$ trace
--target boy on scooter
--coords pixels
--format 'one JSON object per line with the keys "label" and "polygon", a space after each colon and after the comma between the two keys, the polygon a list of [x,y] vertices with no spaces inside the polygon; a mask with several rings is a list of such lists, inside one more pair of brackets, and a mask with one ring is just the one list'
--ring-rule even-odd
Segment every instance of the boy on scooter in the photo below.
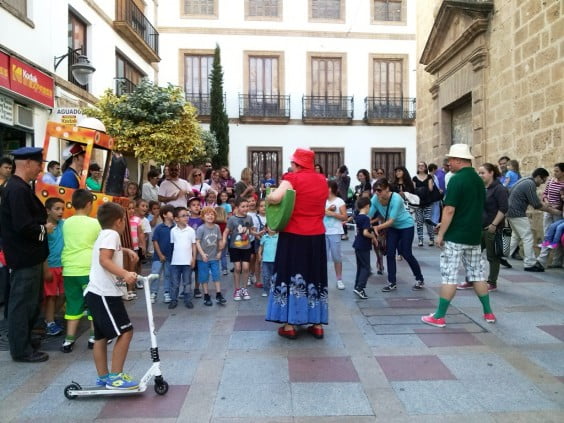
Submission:
{"label": "boy on scooter", "polygon": [[[94,245],[92,255],[92,262],[88,285],[85,290],[85,299],[93,319],[95,344],[93,350],[94,359],[98,375],[96,385],[110,389],[128,390],[137,388],[140,384],[122,371],[133,333],[133,328],[122,300],[122,296],[127,292],[127,285],[134,285],[137,279],[137,273],[128,271],[123,268],[123,253],[128,254],[130,260],[134,265],[139,258],[135,252],[121,246],[120,235],[125,229],[126,220],[124,208],[115,203],[105,203],[98,209],[97,218],[102,228]],[[107,340],[117,338],[112,355],[111,372],[108,371],[107,348]]]}

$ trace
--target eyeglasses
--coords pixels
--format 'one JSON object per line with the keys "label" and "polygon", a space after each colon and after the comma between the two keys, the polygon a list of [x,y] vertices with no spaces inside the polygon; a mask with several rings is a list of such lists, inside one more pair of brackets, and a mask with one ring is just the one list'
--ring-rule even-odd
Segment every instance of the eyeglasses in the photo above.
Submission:
{"label": "eyeglasses", "polygon": [[201,172],[200,174],[194,174],[195,178],[197,176],[202,176]]}
{"label": "eyeglasses", "polygon": [[189,217],[189,215],[187,214],[179,214],[178,217],[181,218]]}

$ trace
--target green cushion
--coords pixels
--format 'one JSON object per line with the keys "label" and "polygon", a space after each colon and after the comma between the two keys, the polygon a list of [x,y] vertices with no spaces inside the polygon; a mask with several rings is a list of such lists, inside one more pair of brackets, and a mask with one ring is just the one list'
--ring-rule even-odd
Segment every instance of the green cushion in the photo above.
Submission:
{"label": "green cushion", "polygon": [[295,202],[295,197],[296,195],[295,190],[289,189],[285,193],[280,203],[276,204],[267,204],[266,209],[266,218],[269,228],[276,231],[280,231],[285,228],[292,214]]}

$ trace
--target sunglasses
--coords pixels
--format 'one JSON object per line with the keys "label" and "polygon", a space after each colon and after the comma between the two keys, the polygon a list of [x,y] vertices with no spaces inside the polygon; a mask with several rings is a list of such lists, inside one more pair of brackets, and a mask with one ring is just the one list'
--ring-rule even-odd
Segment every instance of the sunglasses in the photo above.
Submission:
{"label": "sunglasses", "polygon": [[194,175],[195,177],[200,176],[202,176],[201,172],[200,174],[196,174]]}

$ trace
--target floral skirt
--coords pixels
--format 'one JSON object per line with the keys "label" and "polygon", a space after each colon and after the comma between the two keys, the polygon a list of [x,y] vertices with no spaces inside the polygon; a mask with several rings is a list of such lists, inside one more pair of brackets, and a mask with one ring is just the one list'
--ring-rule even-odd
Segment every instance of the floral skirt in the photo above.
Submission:
{"label": "floral skirt", "polygon": [[279,236],[272,280],[265,320],[270,321],[297,325],[314,324],[328,324],[328,318],[327,260],[324,234],[309,236],[281,232]]}

